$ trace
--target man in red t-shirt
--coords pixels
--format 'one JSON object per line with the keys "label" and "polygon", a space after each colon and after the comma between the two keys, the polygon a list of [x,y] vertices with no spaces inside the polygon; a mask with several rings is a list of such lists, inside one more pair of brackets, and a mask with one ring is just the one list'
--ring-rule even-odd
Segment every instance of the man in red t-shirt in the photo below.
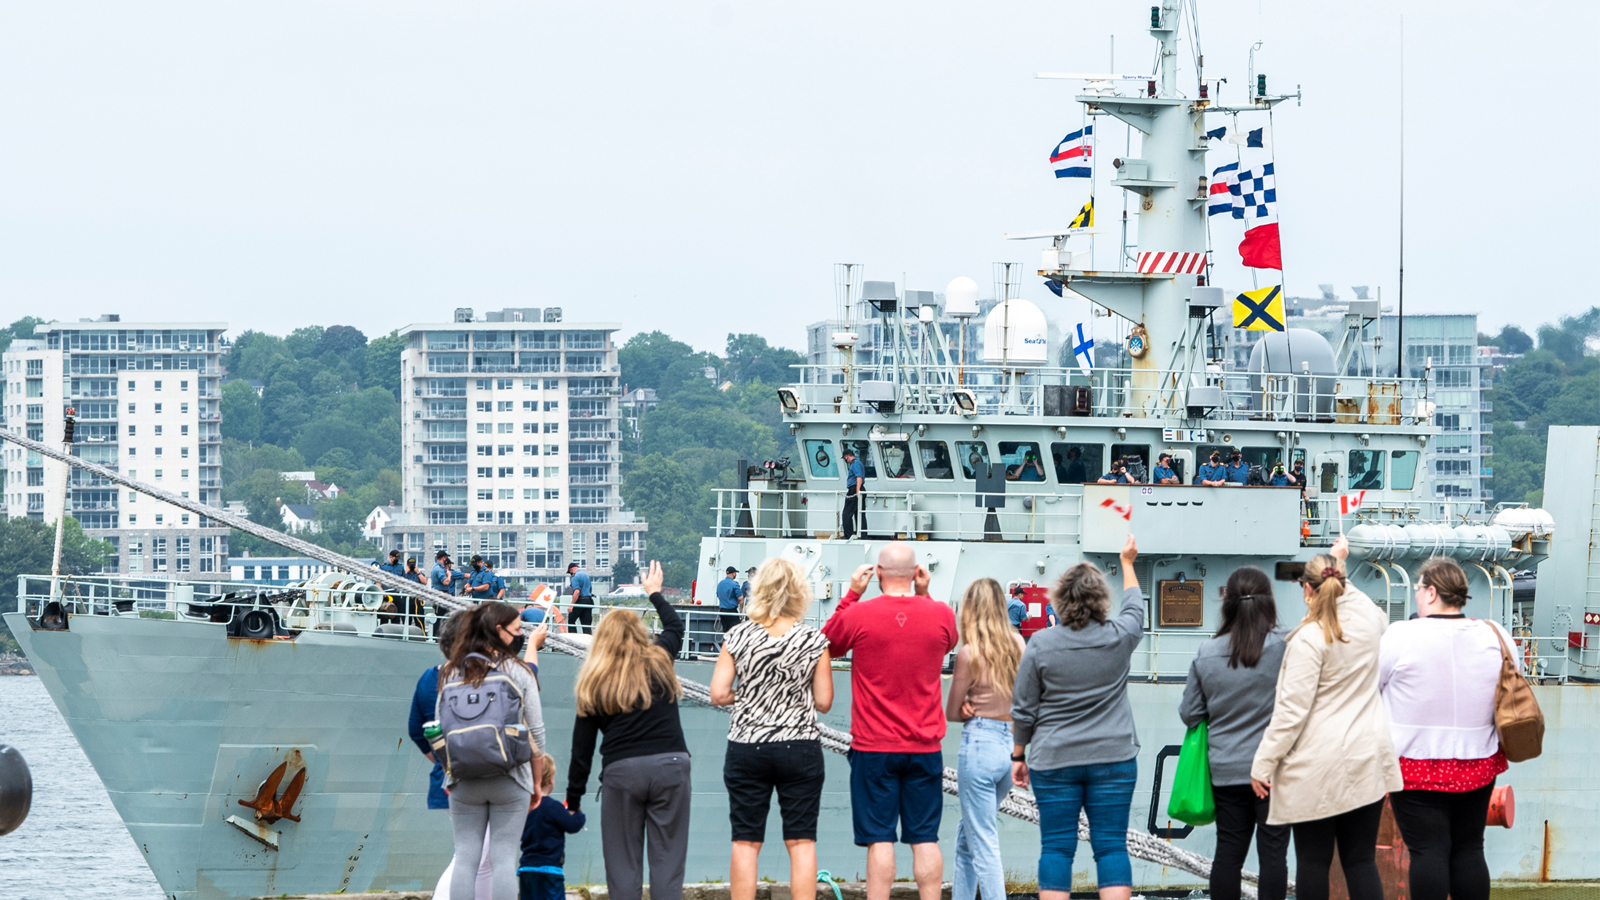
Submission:
{"label": "man in red t-shirt", "polygon": [[[917,564],[912,546],[896,541],[880,550],[877,566],[863,565],[853,574],[850,589],[824,627],[833,659],[852,653],[851,766],[852,815],[856,844],[868,847],[867,900],[888,900],[895,873],[894,844],[897,838],[911,847],[920,900],[939,900],[943,865],[938,839],[943,803],[941,742],[946,729],[941,690],[943,661],[958,643],[956,620],[950,607],[927,596],[928,570]],[[875,573],[883,594],[865,602],[859,600]]]}

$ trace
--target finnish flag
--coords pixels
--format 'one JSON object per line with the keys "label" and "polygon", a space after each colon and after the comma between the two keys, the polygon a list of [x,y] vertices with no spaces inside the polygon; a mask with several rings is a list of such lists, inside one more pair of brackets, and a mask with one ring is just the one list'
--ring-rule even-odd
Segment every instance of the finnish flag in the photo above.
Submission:
{"label": "finnish flag", "polygon": [[1079,368],[1086,374],[1092,374],[1094,341],[1092,318],[1088,323],[1077,323],[1075,327],[1075,335],[1072,339],[1072,343],[1075,360]]}

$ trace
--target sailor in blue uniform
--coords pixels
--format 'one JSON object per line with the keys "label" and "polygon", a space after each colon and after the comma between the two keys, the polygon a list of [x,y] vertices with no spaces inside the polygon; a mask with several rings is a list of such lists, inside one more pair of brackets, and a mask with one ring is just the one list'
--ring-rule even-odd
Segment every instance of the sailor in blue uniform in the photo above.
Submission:
{"label": "sailor in blue uniform", "polygon": [[467,581],[467,593],[474,599],[483,600],[494,599],[493,587],[494,574],[485,567],[483,558],[478,555],[473,555],[470,561],[472,572]]}
{"label": "sailor in blue uniform", "polygon": [[1109,472],[1103,475],[1098,479],[1098,483],[1110,483],[1131,484],[1135,482],[1128,473],[1125,463],[1121,458],[1112,462]]}
{"label": "sailor in blue uniform", "polygon": [[1171,453],[1164,452],[1159,455],[1157,466],[1153,470],[1153,479],[1156,484],[1179,484],[1180,480],[1171,465],[1173,457]]}
{"label": "sailor in blue uniform", "polygon": [[1223,486],[1227,480],[1227,470],[1221,463],[1221,455],[1219,451],[1213,451],[1210,455],[1208,463],[1199,467],[1195,483],[1206,486]]}
{"label": "sailor in blue uniform", "polygon": [[1236,449],[1232,453],[1226,469],[1226,480],[1231,483],[1242,485],[1248,484],[1249,478],[1249,466],[1244,463],[1242,456],[1242,452]]}
{"label": "sailor in blue uniform", "polygon": [[1289,486],[1295,483],[1292,477],[1286,471],[1282,463],[1276,462],[1267,483],[1272,486]]}

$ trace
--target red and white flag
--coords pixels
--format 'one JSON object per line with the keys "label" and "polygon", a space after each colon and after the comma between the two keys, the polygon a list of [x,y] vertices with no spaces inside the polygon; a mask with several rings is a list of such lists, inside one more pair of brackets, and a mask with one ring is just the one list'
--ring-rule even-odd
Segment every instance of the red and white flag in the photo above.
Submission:
{"label": "red and white flag", "polygon": [[1351,494],[1340,495],[1340,511],[1341,515],[1351,514],[1361,508],[1366,491],[1364,490]]}
{"label": "red and white flag", "polygon": [[1161,252],[1153,251],[1139,253],[1137,260],[1138,271],[1143,274],[1195,274],[1203,271],[1206,259],[1205,252]]}
{"label": "red and white flag", "polygon": [[1131,521],[1131,514],[1132,508],[1131,504],[1124,504],[1118,503],[1111,498],[1107,497],[1101,501],[1101,507],[1110,509],[1125,520]]}

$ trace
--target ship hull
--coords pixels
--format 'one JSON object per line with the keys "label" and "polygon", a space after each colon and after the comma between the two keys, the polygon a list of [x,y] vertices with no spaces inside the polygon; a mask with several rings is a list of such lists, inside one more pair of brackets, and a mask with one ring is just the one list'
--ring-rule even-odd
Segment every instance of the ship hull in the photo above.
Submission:
{"label": "ship hull", "polygon": [[[32,632],[21,615],[6,618],[94,768],[167,897],[178,900],[255,897],[288,893],[431,888],[450,858],[448,813],[426,809],[427,762],[404,735],[416,676],[438,660],[436,647],[309,631],[292,641],[251,642],[226,638],[223,628],[210,623],[79,615],[66,632]],[[1600,808],[1600,777],[1579,761],[1600,739],[1600,693],[1590,686],[1536,687],[1549,721],[1546,754],[1503,777],[1517,788],[1517,827],[1491,830],[1487,842],[1491,874],[1498,879],[1589,879],[1600,875],[1600,852],[1581,836]],[[693,758],[694,802],[688,880],[725,879],[728,862],[727,803],[720,774],[728,719],[715,709],[684,707],[684,728]],[[1129,688],[1141,739],[1139,787],[1129,827],[1146,828],[1156,754],[1183,737],[1176,715],[1181,683],[1133,683]],[[830,755],[817,852],[822,866],[845,878],[864,872],[864,852],[852,844],[847,761]],[[308,775],[293,812],[302,819],[262,826],[277,833],[275,850],[230,821],[254,818],[238,801],[252,798],[273,768],[285,762]],[[564,770],[570,739],[575,659],[545,653],[540,674],[550,745]],[[1036,827],[1002,816],[1002,843],[1007,871],[1026,882],[1035,870],[1039,844]],[[597,822],[569,839],[566,868],[571,883],[604,882]],[[1135,861],[1135,879],[1142,890],[1200,885],[1195,875]],[[776,824],[762,857],[761,874],[784,880],[787,868]],[[1179,847],[1210,855],[1215,831],[1207,826],[1176,840]],[[953,849],[960,806],[947,797],[940,844]],[[832,725],[848,727],[848,677],[842,672]],[[944,741],[946,765],[956,765],[961,732],[954,725]],[[1092,886],[1093,872],[1086,849],[1079,854],[1076,883]],[[681,663],[683,676],[705,682],[710,664]]]}

